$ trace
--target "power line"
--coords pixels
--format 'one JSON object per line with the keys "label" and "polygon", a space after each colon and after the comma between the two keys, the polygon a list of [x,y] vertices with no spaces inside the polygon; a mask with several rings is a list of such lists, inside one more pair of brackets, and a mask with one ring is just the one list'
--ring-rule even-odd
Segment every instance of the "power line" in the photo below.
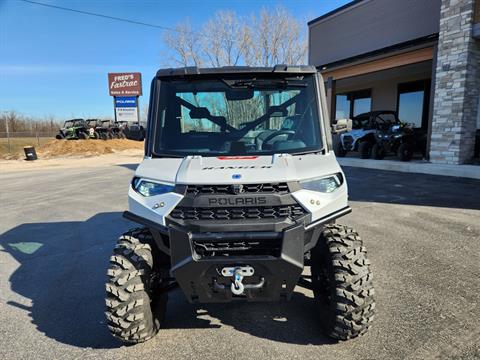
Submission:
{"label": "power line", "polygon": [[[160,29],[166,31],[170,31],[180,33],[193,34],[196,32],[183,31],[170,27],[153,24],[143,22],[129,19],[111,16],[97,13],[80,10],[59,6],[30,0],[29,0],[19,0],[28,3],[61,10],[92,16],[97,17],[134,24],[148,27]],[[200,36],[208,37],[209,36],[199,33],[195,33]]]}

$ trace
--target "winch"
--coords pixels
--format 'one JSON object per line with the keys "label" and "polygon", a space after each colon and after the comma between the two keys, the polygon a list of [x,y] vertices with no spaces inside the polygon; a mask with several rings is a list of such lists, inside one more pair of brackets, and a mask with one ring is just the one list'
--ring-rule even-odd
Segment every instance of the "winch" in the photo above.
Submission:
{"label": "winch", "polygon": [[221,270],[221,274],[225,277],[233,277],[233,281],[230,288],[232,293],[233,294],[238,296],[243,294],[245,289],[256,289],[261,288],[264,284],[264,279],[262,277],[260,282],[256,284],[243,284],[243,277],[249,277],[254,275],[254,271],[253,267],[247,265],[247,266],[226,267]]}

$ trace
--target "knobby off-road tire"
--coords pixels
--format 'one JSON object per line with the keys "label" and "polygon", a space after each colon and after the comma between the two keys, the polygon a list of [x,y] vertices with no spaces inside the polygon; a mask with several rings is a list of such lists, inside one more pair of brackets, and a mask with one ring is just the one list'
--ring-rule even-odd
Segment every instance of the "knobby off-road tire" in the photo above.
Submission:
{"label": "knobby off-road tire", "polygon": [[106,300],[106,315],[108,328],[113,336],[127,343],[138,343],[146,341],[155,335],[158,331],[165,314],[168,297],[167,293],[159,291],[163,280],[168,278],[169,257],[156,249],[152,235],[148,229],[142,228],[137,228],[129,231],[120,237],[111,257],[106,286],[107,295]]}
{"label": "knobby off-road tire", "polygon": [[347,155],[347,151],[344,148],[341,141],[339,141],[336,146],[335,151],[336,156],[339,157],[345,157]]}
{"label": "knobby off-road tire", "polygon": [[380,160],[384,159],[385,155],[385,149],[380,145],[376,143],[376,144],[373,145],[372,150],[372,158],[377,159],[375,160]]}
{"label": "knobby off-road tire", "polygon": [[397,156],[399,160],[408,162],[409,161],[413,158],[413,146],[407,143],[402,143],[399,147],[397,151]]}
{"label": "knobby off-road tire", "polygon": [[362,159],[367,159],[371,157],[372,148],[372,144],[371,143],[367,141],[364,141],[359,144],[358,150]]}
{"label": "knobby off-road tire", "polygon": [[313,249],[311,267],[315,298],[318,303],[326,333],[331,337],[338,340],[347,340],[363,334],[368,330],[374,317],[375,302],[373,297],[374,293],[370,264],[366,256],[366,250],[357,232],[350,228],[345,226],[335,224],[326,226],[316,247]]}

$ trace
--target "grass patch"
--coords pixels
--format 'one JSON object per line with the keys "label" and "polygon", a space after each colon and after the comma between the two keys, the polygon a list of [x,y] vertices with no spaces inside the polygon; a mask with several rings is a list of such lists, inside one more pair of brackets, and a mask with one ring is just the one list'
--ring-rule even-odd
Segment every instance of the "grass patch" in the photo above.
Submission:
{"label": "grass patch", "polygon": [[19,138],[10,138],[10,152],[9,149],[8,142],[7,138],[0,138],[0,157],[5,157],[8,155],[23,154],[23,146],[35,146],[36,148],[44,144],[53,139],[52,137],[39,137],[38,139],[34,137],[21,137]]}

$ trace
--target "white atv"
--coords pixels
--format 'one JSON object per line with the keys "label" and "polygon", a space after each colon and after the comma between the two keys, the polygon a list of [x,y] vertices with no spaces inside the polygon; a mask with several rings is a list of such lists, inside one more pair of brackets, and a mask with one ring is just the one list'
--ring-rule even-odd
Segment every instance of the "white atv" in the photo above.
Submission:
{"label": "white atv", "polygon": [[[162,325],[169,291],[179,286],[191,303],[216,303],[236,300],[257,301],[274,301],[290,299],[297,285],[311,289],[320,309],[315,315],[331,337],[341,340],[353,338],[368,331],[374,314],[372,277],[363,242],[355,230],[334,222],[349,211],[346,179],[333,153],[323,82],[315,67],[278,65],[273,68],[234,67],[211,69],[186,68],[160,70],[152,82],[148,125],[144,159],[137,169],[129,190],[129,210],[123,216],[142,225],[121,236],[110,260],[106,296],[108,328],[116,338],[129,343],[142,342],[154,336]],[[302,275],[305,266],[311,266],[311,275]]]}

